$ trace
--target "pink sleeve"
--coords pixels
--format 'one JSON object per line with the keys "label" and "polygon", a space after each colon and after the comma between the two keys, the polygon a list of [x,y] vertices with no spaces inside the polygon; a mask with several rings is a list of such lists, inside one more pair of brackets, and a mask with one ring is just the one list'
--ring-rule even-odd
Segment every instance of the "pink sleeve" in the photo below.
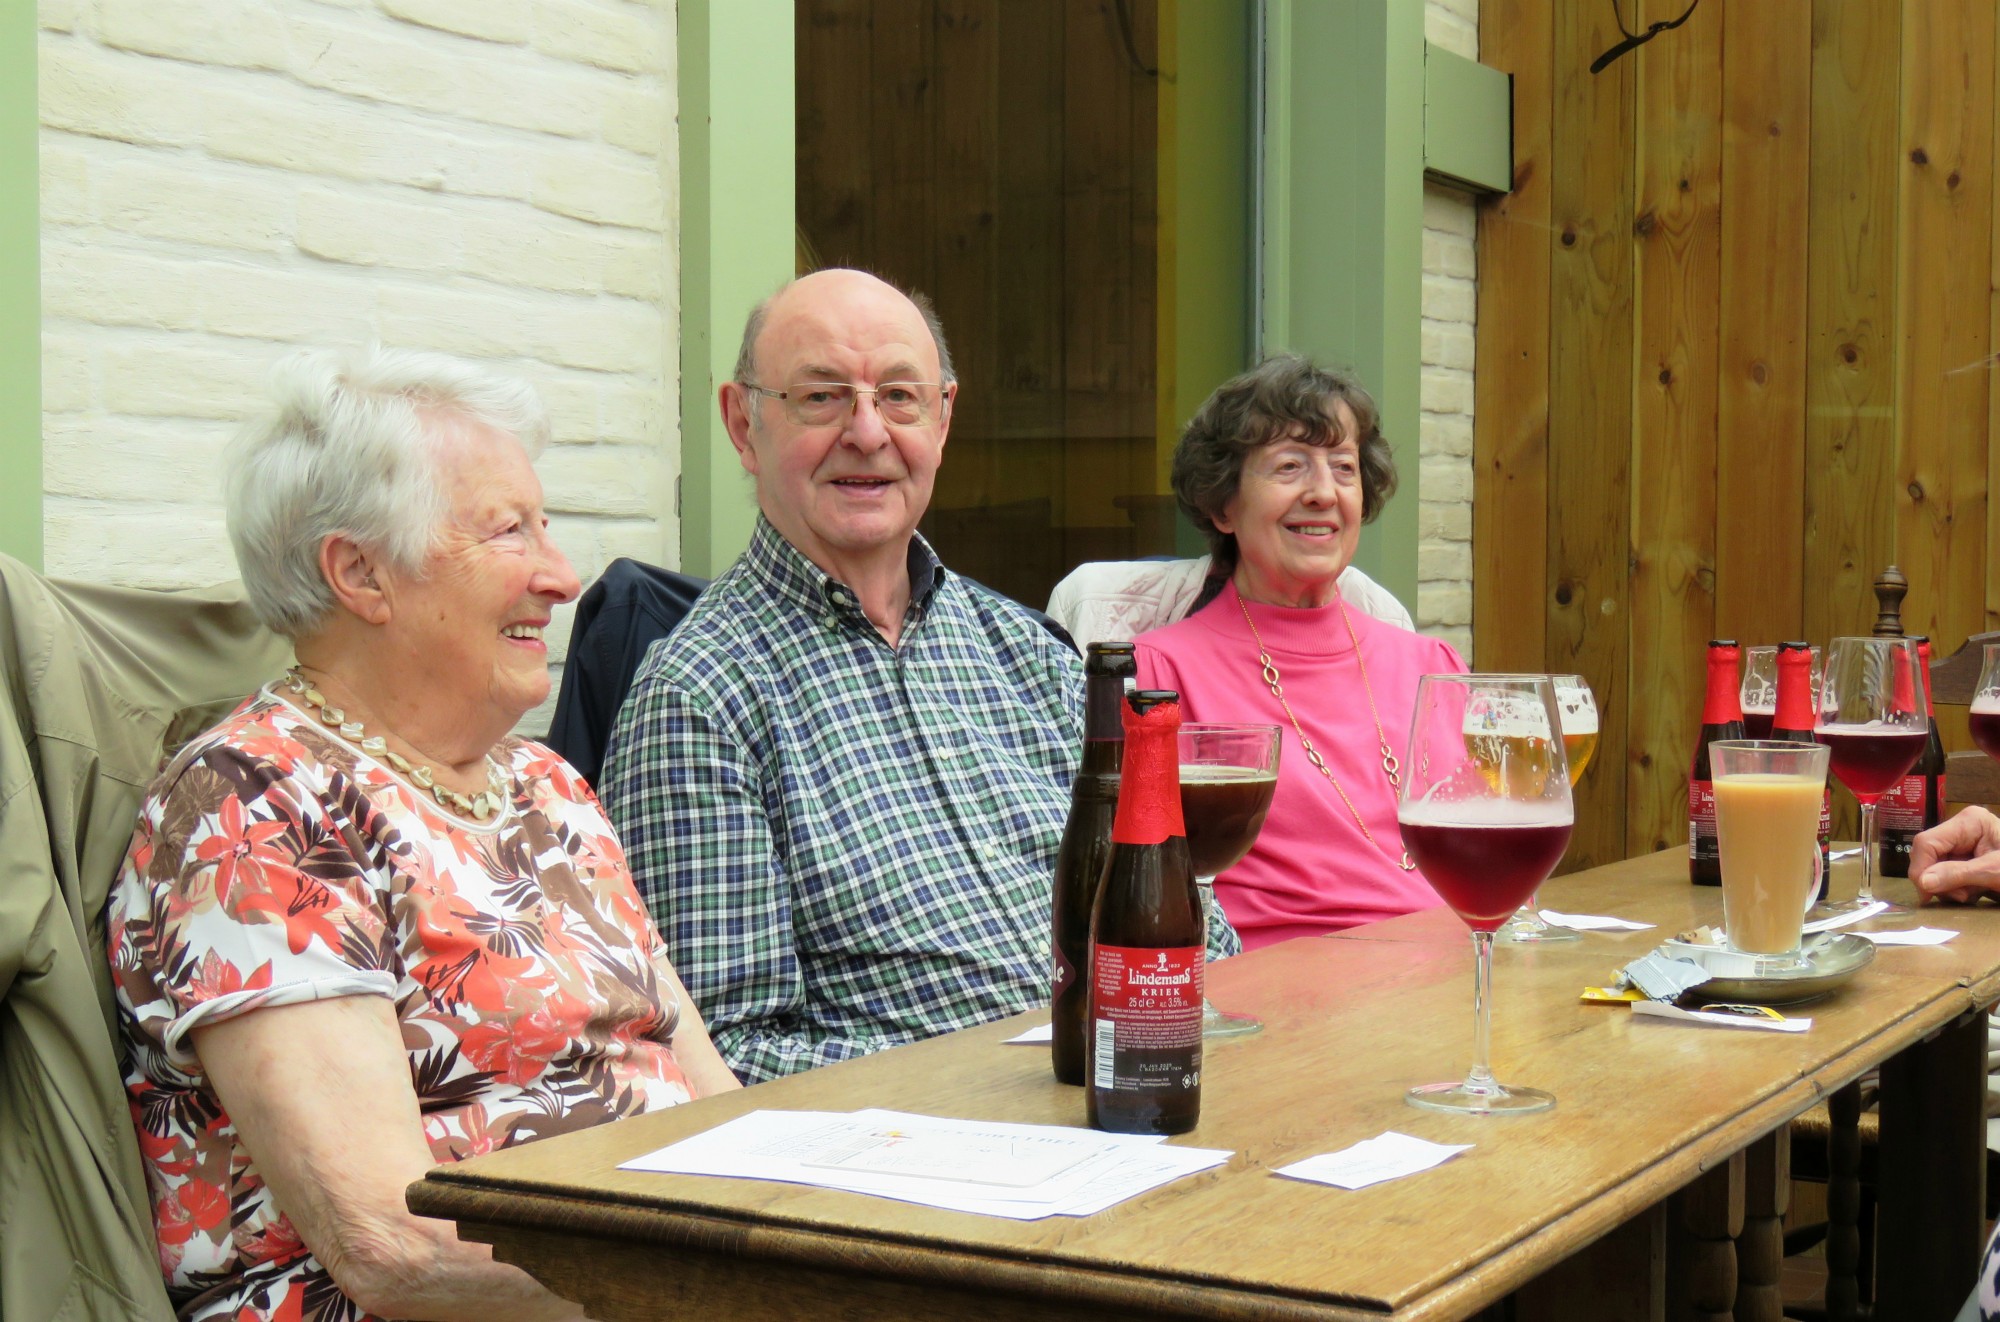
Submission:
{"label": "pink sleeve", "polygon": [[1143,689],[1169,689],[1178,692],[1183,691],[1179,673],[1172,659],[1156,647],[1141,640],[1135,644],[1138,686]]}

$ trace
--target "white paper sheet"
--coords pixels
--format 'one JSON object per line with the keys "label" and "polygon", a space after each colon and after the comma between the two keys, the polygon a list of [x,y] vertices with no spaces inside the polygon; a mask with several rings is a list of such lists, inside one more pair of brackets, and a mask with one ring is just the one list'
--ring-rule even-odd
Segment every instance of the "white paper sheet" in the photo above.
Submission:
{"label": "white paper sheet", "polygon": [[1538,911],[1545,920],[1553,926],[1580,931],[1646,930],[1652,928],[1654,924],[1608,916],[1561,913],[1542,906]]}
{"label": "white paper sheet", "polygon": [[1877,945],[1931,946],[1945,944],[1960,933],[1952,930],[1920,927],[1912,929],[1862,932],[1854,934],[1865,938]]}
{"label": "white paper sheet", "polygon": [[1040,1044],[1047,1045],[1052,1043],[1052,1023],[1028,1029],[1014,1037],[1005,1040],[1003,1044]]}
{"label": "white paper sheet", "polygon": [[[959,1120],[871,1109],[851,1113],[757,1111],[623,1164],[629,1170],[775,1180],[847,1190],[936,1207],[1025,1220],[1055,1215],[1087,1215],[1183,1176],[1221,1165],[1232,1152],[1169,1146],[1156,1137],[1104,1134],[1090,1129]],[[1016,1160],[1038,1177],[1033,1183],[1001,1183]],[[856,1154],[877,1154],[856,1164]]]}
{"label": "white paper sheet", "polygon": [[1805,923],[1801,931],[1808,935],[1849,926],[1874,917],[1887,910],[1889,904],[1878,899],[1858,909]]}
{"label": "white paper sheet", "polygon": [[1380,1135],[1335,1152],[1315,1156],[1277,1169],[1272,1173],[1289,1178],[1325,1184],[1349,1190],[1356,1190],[1430,1169],[1474,1145],[1448,1145],[1429,1142],[1395,1131],[1386,1131]]}
{"label": "white paper sheet", "polygon": [[1643,1018],[1656,1018],[1706,1027],[1794,1033],[1807,1031],[1813,1022],[1810,1018],[1790,1017],[1780,1020],[1763,1017],[1705,1011],[1684,1010],[1661,1001],[1636,1001],[1630,1006],[1634,1015]]}

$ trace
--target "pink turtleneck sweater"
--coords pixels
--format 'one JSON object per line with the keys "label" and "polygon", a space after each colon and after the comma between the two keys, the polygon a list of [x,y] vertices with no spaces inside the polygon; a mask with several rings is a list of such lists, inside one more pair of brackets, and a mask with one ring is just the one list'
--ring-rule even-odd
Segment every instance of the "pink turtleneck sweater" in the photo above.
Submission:
{"label": "pink turtleneck sweater", "polygon": [[[1420,875],[1397,867],[1401,851],[1395,799],[1382,768],[1377,733],[1339,604],[1310,610],[1246,603],[1276,666],[1294,713],[1375,838],[1371,844],[1334,788],[1307,760],[1291,722],[1262,679],[1256,647],[1232,583],[1208,606],[1173,625],[1143,634],[1136,641],[1139,684],[1181,692],[1183,720],[1271,723],[1282,730],[1279,778],[1273,806],[1251,853],[1217,879],[1216,894],[1248,950],[1298,936],[1317,935],[1438,905],[1441,901]],[[1383,729],[1398,760],[1405,758],[1418,680],[1423,673],[1466,672],[1467,666],[1451,646],[1348,609]]]}

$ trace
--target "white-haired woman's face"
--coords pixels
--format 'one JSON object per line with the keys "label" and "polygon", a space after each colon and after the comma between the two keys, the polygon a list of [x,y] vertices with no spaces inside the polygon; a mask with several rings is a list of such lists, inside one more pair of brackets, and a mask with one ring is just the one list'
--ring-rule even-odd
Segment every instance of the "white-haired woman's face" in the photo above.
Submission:
{"label": "white-haired woman's face", "polygon": [[576,598],[581,586],[569,561],[549,537],[540,482],[519,443],[478,423],[453,423],[442,443],[438,477],[447,489],[450,511],[422,576],[394,575],[393,614],[383,642],[396,650],[398,669],[448,702],[482,701],[510,726],[549,695],[548,652],[543,636],[555,606]]}

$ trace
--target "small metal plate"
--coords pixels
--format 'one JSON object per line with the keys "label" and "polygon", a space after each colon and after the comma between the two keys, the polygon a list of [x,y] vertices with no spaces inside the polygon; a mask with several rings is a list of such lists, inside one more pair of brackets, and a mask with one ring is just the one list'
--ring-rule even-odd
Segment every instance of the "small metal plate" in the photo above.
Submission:
{"label": "small metal plate", "polygon": [[[1807,967],[1791,973],[1756,976],[1717,976],[1691,990],[1687,995],[1705,1001],[1732,1001],[1765,1004],[1792,1004],[1825,996],[1852,978],[1875,958],[1875,943],[1852,933],[1829,933],[1807,939],[1805,953]],[[1701,962],[1703,955],[1717,949],[1670,940],[1661,947],[1673,957]]]}

